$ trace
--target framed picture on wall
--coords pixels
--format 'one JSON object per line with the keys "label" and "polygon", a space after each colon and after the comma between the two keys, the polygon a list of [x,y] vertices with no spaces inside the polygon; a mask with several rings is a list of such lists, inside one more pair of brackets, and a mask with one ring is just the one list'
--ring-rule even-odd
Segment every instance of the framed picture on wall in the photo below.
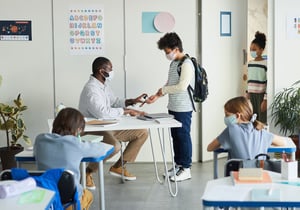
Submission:
{"label": "framed picture on wall", "polygon": [[32,39],[31,25],[31,21],[29,20],[0,20],[0,41],[31,41]]}
{"label": "framed picture on wall", "polygon": [[220,14],[220,36],[231,36],[231,12],[225,11],[221,11]]}

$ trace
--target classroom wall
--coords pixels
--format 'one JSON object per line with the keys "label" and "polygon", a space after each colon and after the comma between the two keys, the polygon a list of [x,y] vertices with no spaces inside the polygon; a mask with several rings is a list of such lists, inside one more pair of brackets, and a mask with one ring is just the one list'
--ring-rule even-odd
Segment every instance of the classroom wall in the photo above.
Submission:
{"label": "classroom wall", "polygon": [[[67,49],[66,11],[71,4],[82,4],[82,1],[70,1],[46,0],[42,1],[30,0],[23,2],[16,0],[4,0],[0,8],[0,20],[32,20],[32,30],[33,40],[29,42],[5,41],[0,41],[0,73],[3,77],[3,82],[0,88],[0,101],[9,102],[21,92],[25,103],[29,108],[24,115],[28,129],[27,134],[33,139],[39,132],[48,132],[47,119],[54,117],[54,106],[62,101],[68,106],[77,106],[79,94],[91,71],[91,63],[96,56],[70,56]],[[184,44],[184,49],[191,54],[198,55],[197,24],[197,1],[186,5],[183,11],[180,1],[166,0],[162,2],[157,0],[149,1],[120,2],[105,0],[100,1],[90,0],[83,4],[99,4],[104,6],[107,26],[105,30],[106,44],[106,56],[113,60],[114,70],[118,72],[112,84],[116,93],[124,96],[133,97],[140,93],[138,87],[151,94],[165,81],[167,75],[168,61],[164,58],[164,54],[156,48],[156,41],[164,34],[143,34],[139,31],[140,25],[140,12],[145,11],[168,11],[176,15],[176,24],[175,29],[182,37]],[[200,160],[204,161],[212,159],[212,154],[206,152],[206,145],[224,128],[223,119],[223,105],[227,99],[241,93],[240,84],[233,81],[240,81],[242,71],[237,67],[242,58],[240,53],[232,51],[232,46],[237,43],[241,45],[246,42],[240,32],[233,28],[233,36],[228,39],[219,39],[219,11],[224,10],[232,10],[232,20],[240,22],[238,3],[228,0],[221,1],[215,0],[203,0],[202,21],[202,48],[201,60],[208,72],[210,93],[208,100],[201,106],[203,119],[199,120],[197,112],[193,117],[192,133],[194,146],[194,154],[193,161]],[[287,14],[296,13],[300,5],[298,0],[277,0],[272,6],[274,14],[272,14],[273,26],[270,36],[274,47],[274,58],[270,57],[274,70],[274,88],[275,92],[289,85],[300,76],[297,70],[297,62],[300,46],[299,39],[287,39],[286,34],[286,27],[285,22]],[[145,111],[166,111],[167,98],[165,98],[152,106],[146,106]],[[137,161],[152,161],[147,142]],[[156,143],[155,147],[159,149],[156,136],[155,139]],[[4,141],[0,141],[0,146],[4,145]],[[202,136],[197,135],[202,129]],[[5,138],[2,131],[0,137]],[[126,26],[130,30],[125,30]]]}
{"label": "classroom wall", "polygon": [[[271,33],[270,35],[272,43],[272,49],[271,66],[273,83],[272,84],[273,91],[271,96],[267,97],[269,101],[272,102],[272,98],[276,93],[280,91],[284,88],[288,87],[298,80],[300,79],[299,63],[300,45],[300,36],[293,38],[289,37],[287,31],[287,19],[291,17],[291,16],[300,17],[300,13],[298,8],[300,8],[300,2],[296,0],[279,0],[277,1],[269,1],[269,5],[271,5],[269,13],[271,13],[271,17],[272,22],[270,28]],[[270,122],[270,130],[275,133],[283,135],[279,130],[279,127],[275,127],[271,120]]]}
{"label": "classroom wall", "polygon": [[[92,0],[87,1],[71,0],[62,1],[56,0],[50,0],[36,3],[36,0],[20,4],[18,1],[6,1],[0,9],[0,18],[11,20],[27,19],[32,21],[33,37],[32,42],[0,42],[0,56],[6,58],[0,61],[3,69],[9,67],[10,71],[4,71],[0,70],[3,77],[3,84],[0,90],[4,93],[1,97],[10,102],[18,92],[22,92],[25,102],[30,109],[24,115],[27,127],[27,133],[33,140],[38,133],[48,132],[47,119],[54,117],[54,107],[61,102],[67,106],[77,107],[80,91],[92,72],[91,63],[97,56],[106,56],[112,61],[114,70],[116,74],[112,84],[115,93],[120,96],[135,97],[144,92],[151,94],[155,93],[157,89],[164,85],[167,78],[169,62],[162,51],[158,50],[156,42],[165,33],[142,33],[141,13],[145,11],[156,12],[164,11],[170,12],[176,20],[174,31],[178,32],[184,43],[184,50],[194,56],[198,48],[196,20],[197,20],[196,1],[186,5],[185,10],[190,11],[186,15],[182,15],[181,1],[166,0],[162,1],[114,1],[104,0],[100,1]],[[95,55],[71,55],[69,49],[69,11],[70,7],[90,7],[102,7],[104,11],[104,32],[105,50],[103,54]],[[152,106],[145,106],[145,112],[166,112],[167,96]],[[195,114],[192,130],[193,140],[195,141],[194,154],[198,154],[198,133],[197,114]],[[153,161],[150,151],[150,143],[147,142],[137,161]],[[159,148],[158,140],[155,132],[154,137],[154,147]],[[13,80],[20,80],[21,84],[10,83]],[[198,159],[198,155],[194,155],[194,162]],[[193,27],[186,28],[186,23]]]}
{"label": "classroom wall", "polygon": [[[51,1],[42,1],[32,0],[24,1],[12,0],[1,2],[0,13],[0,20],[32,20],[32,41],[0,41],[0,73],[3,78],[2,84],[0,88],[0,102],[9,103],[21,93],[25,104],[29,108],[24,114],[25,121],[28,129],[26,133],[32,138],[38,133],[43,131],[47,131],[47,123],[46,119],[53,116],[53,100],[54,96],[53,87],[53,66],[52,35]],[[0,132],[0,146],[5,145],[6,141],[3,141],[5,138],[4,132]]]}
{"label": "classroom wall", "polygon": [[[226,0],[222,1],[214,0],[204,0],[202,4],[202,58],[203,66],[207,69],[209,82],[209,95],[207,100],[202,105],[202,146],[201,150],[202,154],[201,159],[203,161],[211,160],[214,153],[206,151],[207,145],[220,134],[225,127],[223,119],[224,117],[224,111],[223,107],[225,102],[229,99],[236,96],[244,94],[244,91],[242,83],[242,77],[243,69],[247,63],[243,64],[243,49],[247,49],[247,16],[242,16],[247,13],[247,1],[236,1]],[[232,35],[228,37],[220,36],[220,22],[219,20],[221,11],[231,11]]]}

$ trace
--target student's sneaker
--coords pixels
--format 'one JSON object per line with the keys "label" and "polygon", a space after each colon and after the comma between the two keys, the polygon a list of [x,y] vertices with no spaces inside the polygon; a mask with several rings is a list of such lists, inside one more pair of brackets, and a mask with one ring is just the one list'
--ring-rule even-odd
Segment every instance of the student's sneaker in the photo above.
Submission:
{"label": "student's sneaker", "polygon": [[191,170],[190,168],[186,168],[180,167],[176,174],[176,175],[171,177],[170,178],[171,181],[175,181],[175,176],[176,176],[176,181],[182,181],[186,180],[191,179]]}
{"label": "student's sneaker", "polygon": [[[121,177],[122,177],[122,166],[117,168],[116,168],[112,166],[111,167],[109,171],[110,174],[114,176]],[[124,180],[128,180],[131,181],[136,180],[136,176],[132,175],[131,173],[127,171],[125,167],[123,167],[123,172]]]}
{"label": "student's sneaker", "polygon": [[86,173],[86,188],[90,190],[95,190],[96,188],[95,184],[93,180],[92,174],[90,173]]}
{"label": "student's sneaker", "polygon": [[[173,175],[176,174],[179,170],[180,168],[180,166],[179,165],[175,165],[175,173],[174,172],[173,167],[169,169],[167,173],[168,174],[168,178],[169,177],[175,176]],[[166,175],[164,172],[163,176],[166,177]]]}

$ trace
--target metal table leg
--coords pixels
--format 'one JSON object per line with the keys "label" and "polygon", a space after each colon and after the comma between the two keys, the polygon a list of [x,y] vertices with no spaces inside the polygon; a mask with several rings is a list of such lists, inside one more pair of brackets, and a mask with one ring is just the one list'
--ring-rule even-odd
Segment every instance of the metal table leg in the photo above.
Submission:
{"label": "metal table leg", "polygon": [[[159,128],[158,127],[158,132],[161,149],[164,164],[165,172],[166,175],[168,174],[168,170],[167,165],[165,154],[164,139],[164,132],[161,133],[160,135]],[[171,196],[176,197],[176,196],[178,192],[178,185],[175,176],[175,183],[174,181],[175,187],[175,191],[173,191],[171,184],[171,182],[169,176],[164,176],[166,181],[167,179],[169,191],[171,195]],[[169,134],[168,138],[169,136],[170,148],[171,152],[172,166],[175,174],[175,164],[174,159],[173,144],[170,132],[170,128],[169,130],[168,128]],[[163,128],[162,127],[162,132],[163,130]],[[162,135],[162,139],[161,136]]]}
{"label": "metal table leg", "polygon": [[99,186],[100,184],[99,189],[100,187],[99,194],[99,201],[100,210],[105,210],[105,197],[104,192],[105,194],[104,189],[104,182],[103,165],[103,161],[100,161],[99,164],[99,168],[98,172],[99,178]]}

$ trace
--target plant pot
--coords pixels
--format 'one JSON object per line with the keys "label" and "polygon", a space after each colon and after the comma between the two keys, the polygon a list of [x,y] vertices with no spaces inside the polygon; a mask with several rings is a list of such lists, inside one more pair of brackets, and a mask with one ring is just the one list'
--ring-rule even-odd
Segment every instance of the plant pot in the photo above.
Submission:
{"label": "plant pot", "polygon": [[295,144],[296,146],[296,160],[299,160],[300,158],[300,150],[299,139],[299,135],[291,135],[290,137]]}
{"label": "plant pot", "polygon": [[24,149],[24,147],[1,147],[0,150],[0,155],[2,167],[2,170],[9,169],[17,167],[17,164],[15,159],[15,155],[23,151]]}

